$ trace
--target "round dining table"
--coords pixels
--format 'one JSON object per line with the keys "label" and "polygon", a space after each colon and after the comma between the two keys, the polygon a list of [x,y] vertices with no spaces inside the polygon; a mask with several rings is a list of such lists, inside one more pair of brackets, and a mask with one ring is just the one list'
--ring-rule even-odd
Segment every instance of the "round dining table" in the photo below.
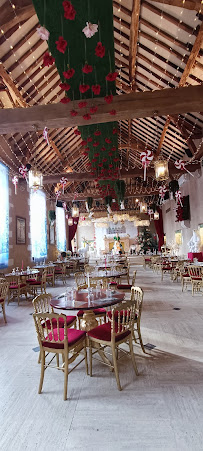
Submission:
{"label": "round dining table", "polygon": [[32,275],[35,275],[39,273],[39,270],[37,269],[31,269],[27,270],[17,271],[5,274],[5,277],[16,276],[21,277],[19,278],[24,277],[28,277]]}
{"label": "round dining table", "polygon": [[104,308],[112,306],[124,301],[125,293],[114,290],[96,289],[89,288],[91,289],[78,290],[74,290],[71,292],[66,292],[62,294],[56,298],[52,299],[50,303],[53,308],[64,310],[84,310],[83,318],[81,322],[81,328],[86,331],[90,330],[98,325],[95,315],[93,310],[99,308]]}

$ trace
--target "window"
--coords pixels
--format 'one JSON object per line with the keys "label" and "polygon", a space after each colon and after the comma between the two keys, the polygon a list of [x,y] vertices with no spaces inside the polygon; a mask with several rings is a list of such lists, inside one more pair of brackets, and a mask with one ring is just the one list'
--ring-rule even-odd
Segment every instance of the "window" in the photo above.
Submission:
{"label": "window", "polygon": [[47,233],[46,210],[46,199],[45,194],[41,190],[35,191],[37,192],[32,191],[30,197],[30,203],[31,225],[31,240],[32,254],[32,258],[36,259],[45,258],[47,257]]}
{"label": "window", "polygon": [[8,267],[9,251],[9,197],[8,174],[8,168],[1,163],[0,164],[0,220],[0,268],[2,269]]}
{"label": "window", "polygon": [[66,233],[65,216],[65,212],[64,208],[58,207],[56,207],[56,226],[57,244],[57,249],[61,252],[66,251]]}

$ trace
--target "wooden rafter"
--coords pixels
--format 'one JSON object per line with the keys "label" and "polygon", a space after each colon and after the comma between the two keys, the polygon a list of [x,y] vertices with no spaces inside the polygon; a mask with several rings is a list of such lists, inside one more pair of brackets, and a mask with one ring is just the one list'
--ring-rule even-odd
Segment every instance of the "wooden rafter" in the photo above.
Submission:
{"label": "wooden rafter", "polygon": [[19,92],[18,89],[12,80],[10,76],[6,71],[3,65],[4,64],[0,64],[0,76],[1,76],[11,95],[15,105],[18,105],[22,107],[26,107],[28,106],[23,98]]}
{"label": "wooden rafter", "polygon": [[167,4],[169,5],[178,7],[183,8],[190,10],[201,11],[202,4],[201,0],[197,1],[191,0],[185,0],[184,2],[181,0],[154,0],[155,2],[163,4]]}
{"label": "wooden rafter", "polygon": [[[197,57],[202,45],[203,39],[203,21],[197,35],[196,39],[189,57],[183,73],[180,80],[179,84],[179,88],[185,84],[193,66],[195,63]],[[157,150],[156,155],[157,156],[160,154],[163,143],[169,126],[171,121],[170,117],[168,117],[164,126]]]}
{"label": "wooden rafter", "polygon": [[31,0],[26,0],[19,2],[21,1],[16,0],[15,3],[15,14],[13,9],[10,3],[7,7],[3,4],[0,8],[0,28],[3,29],[4,33],[6,33],[12,26],[12,28],[17,24],[18,24],[23,21],[27,20],[35,14],[35,10]]}
{"label": "wooden rafter", "polygon": [[[121,120],[151,117],[155,115],[160,116],[168,114],[183,114],[192,111],[198,111],[203,109],[203,86],[192,86],[185,88],[159,90],[126,94],[114,97],[114,106],[116,113],[113,120]],[[38,105],[26,109],[22,108],[16,109],[5,109],[0,111],[0,133],[4,134],[9,133],[28,131],[35,129],[42,130],[46,125],[48,128],[69,127],[80,125],[87,125],[87,121],[83,117],[83,112],[77,107],[78,115],[74,118],[69,114],[72,108],[72,104],[64,105],[60,103],[56,104]],[[98,106],[98,112],[92,116],[90,120],[88,120],[88,124],[92,124],[112,122],[112,117],[109,113],[112,109],[111,105],[107,105],[103,98],[91,100],[91,104]]]}
{"label": "wooden rafter", "polygon": [[135,73],[136,75],[136,64],[137,48],[138,38],[139,26],[140,4],[140,0],[133,0],[132,10],[131,21],[130,31],[129,52],[129,77],[133,92],[134,91],[136,90]]}
{"label": "wooden rafter", "polygon": [[175,117],[170,117],[170,118],[185,139],[186,143],[192,154],[193,155],[194,155],[196,151],[196,147],[191,137],[191,133],[189,133],[182,123],[182,126],[179,122],[179,120],[174,118]]}

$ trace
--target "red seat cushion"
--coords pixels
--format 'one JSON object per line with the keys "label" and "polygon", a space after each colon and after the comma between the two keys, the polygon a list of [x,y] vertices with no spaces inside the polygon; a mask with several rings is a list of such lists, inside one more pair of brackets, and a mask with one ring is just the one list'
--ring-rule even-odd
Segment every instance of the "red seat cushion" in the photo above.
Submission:
{"label": "red seat cushion", "polygon": [[9,287],[9,289],[18,289],[18,285],[14,284],[11,284]]}
{"label": "red seat cushion", "polygon": [[[116,321],[117,319],[118,321],[118,311],[115,311],[114,317]],[[107,314],[110,319],[112,318],[112,312],[110,311],[108,311]],[[120,319],[122,320],[123,314],[122,316],[122,312],[120,315]],[[127,309],[125,312],[125,316],[127,317]],[[135,314],[135,319],[137,319],[137,314]]]}
{"label": "red seat cushion", "polygon": [[37,280],[35,279],[27,279],[26,282],[28,284],[32,282],[35,282]]}
{"label": "red seat cushion", "polygon": [[62,270],[55,270],[55,274],[62,274]]}
{"label": "red seat cushion", "polygon": [[128,284],[118,284],[117,287],[117,289],[131,289],[132,285]]}
{"label": "red seat cushion", "polygon": [[[59,336],[60,341],[59,341],[58,340],[58,332],[56,328],[53,330],[54,334],[54,338],[57,342],[56,343],[47,341],[46,342],[47,338],[42,343],[43,346],[50,348],[58,349],[62,349],[64,348],[64,344],[60,342],[61,341],[64,340],[64,328],[59,328]],[[86,332],[74,329],[68,329],[67,333],[68,339],[68,344],[69,346],[73,346],[75,344],[80,340],[85,338],[86,334]],[[52,333],[51,331],[48,335],[49,339],[52,340]]]}
{"label": "red seat cushion", "polygon": [[117,285],[117,282],[113,281],[108,284],[110,285]]}
{"label": "red seat cushion", "polygon": [[26,283],[21,283],[20,286],[20,288],[22,288],[26,287]]}
{"label": "red seat cushion", "polygon": [[33,280],[35,281],[30,282],[30,285],[36,285],[41,286],[41,282],[39,281]]}
{"label": "red seat cushion", "polygon": [[201,282],[202,278],[201,276],[191,276],[191,279],[194,280],[200,280]]}
{"label": "red seat cushion", "polygon": [[0,301],[0,303],[3,303],[4,301],[5,300],[1,298]]}
{"label": "red seat cushion", "polygon": [[[106,310],[103,308],[97,308],[99,309],[94,309],[93,311],[95,315],[104,314],[106,314]],[[79,310],[77,314],[78,317],[83,316],[83,314],[86,312],[83,310]]]}
{"label": "red seat cushion", "polygon": [[47,274],[46,278],[47,277],[53,277],[54,274]]}
{"label": "red seat cushion", "polygon": [[[104,324],[103,324],[87,332],[87,335],[90,337],[95,338],[99,340],[106,341],[111,341],[111,323],[109,322]],[[125,338],[130,335],[130,331],[129,330],[125,330],[127,331],[121,332],[117,337],[116,335],[115,341],[117,342]],[[118,330],[117,328],[116,333]]]}
{"label": "red seat cushion", "polygon": [[182,277],[190,277],[188,273],[184,274],[182,274]]}
{"label": "red seat cushion", "polygon": [[145,262],[146,262],[150,261],[151,263],[151,259],[149,258],[145,258]]}
{"label": "red seat cushion", "polygon": [[166,270],[171,270],[173,268],[169,267],[164,267],[161,269]]}

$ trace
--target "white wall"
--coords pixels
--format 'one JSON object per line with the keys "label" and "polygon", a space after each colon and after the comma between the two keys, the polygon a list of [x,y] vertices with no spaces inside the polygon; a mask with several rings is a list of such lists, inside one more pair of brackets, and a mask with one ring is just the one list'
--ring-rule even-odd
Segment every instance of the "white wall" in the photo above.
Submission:
{"label": "white wall", "polygon": [[175,207],[176,209],[176,203],[174,200],[170,200],[166,201],[162,208],[163,217],[164,231],[166,235],[166,242],[169,246],[173,242],[175,242],[175,231],[182,230],[182,245],[180,246],[179,253],[181,255],[187,255],[189,249],[187,244],[192,236],[193,230],[198,230],[198,225],[203,223],[203,174],[200,175],[198,171],[196,171],[193,177],[188,174],[186,176],[186,180],[181,186],[181,182],[184,177],[182,176],[179,181],[181,194],[185,196],[189,195],[190,207],[190,211],[191,217],[190,221],[185,221],[185,224],[183,225],[179,222],[175,222],[176,216]]}

